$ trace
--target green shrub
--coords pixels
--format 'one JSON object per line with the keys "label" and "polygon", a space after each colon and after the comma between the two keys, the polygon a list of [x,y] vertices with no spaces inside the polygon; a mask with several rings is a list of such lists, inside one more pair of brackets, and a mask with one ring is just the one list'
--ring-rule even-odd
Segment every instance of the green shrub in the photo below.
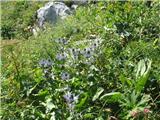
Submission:
{"label": "green shrub", "polygon": [[2,39],[21,39],[25,39],[32,35],[31,31],[27,28],[30,26],[33,26],[34,23],[36,23],[36,10],[41,7],[44,3],[45,2],[41,2],[23,1],[2,1],[1,4],[2,8],[1,9],[2,14],[1,19],[1,31],[2,29],[1,35]]}

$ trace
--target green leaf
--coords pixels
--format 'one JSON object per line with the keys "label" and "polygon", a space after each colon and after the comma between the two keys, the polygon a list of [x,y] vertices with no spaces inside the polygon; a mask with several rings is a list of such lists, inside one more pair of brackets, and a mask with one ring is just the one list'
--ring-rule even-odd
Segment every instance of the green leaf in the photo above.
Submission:
{"label": "green leaf", "polygon": [[150,101],[150,95],[143,95],[141,99],[137,104],[138,107],[141,106],[145,105],[144,106]]}
{"label": "green leaf", "polygon": [[84,118],[89,119],[90,118],[94,118],[94,116],[90,113],[88,113],[84,115]]}
{"label": "green leaf", "polygon": [[126,84],[130,87],[132,86],[132,84],[131,80],[127,79],[122,73],[120,76],[120,80],[122,83],[124,87]]}
{"label": "green leaf", "polygon": [[42,70],[39,68],[35,68],[37,69],[34,69],[33,73],[34,71],[34,78],[35,76],[34,80],[38,83],[39,83],[43,80],[42,77]]}
{"label": "green leaf", "polygon": [[111,102],[113,100],[114,101],[118,101],[121,97],[121,93],[119,92],[113,92],[105,94],[99,98],[101,99],[99,100],[106,99],[104,100],[111,99]]}
{"label": "green leaf", "polygon": [[88,94],[86,93],[83,95],[86,96],[79,101],[81,102],[77,104],[76,107],[81,108],[85,103],[88,97]]}
{"label": "green leaf", "polygon": [[45,103],[43,102],[41,102],[42,105],[46,107],[46,113],[50,112],[53,108],[58,108],[52,103],[52,99],[50,98],[48,98]]}
{"label": "green leaf", "polygon": [[37,83],[34,87],[30,88],[27,92],[27,95],[28,97],[37,86],[38,85]]}
{"label": "green leaf", "polygon": [[46,100],[46,106],[50,111],[52,108],[56,108],[56,106],[52,103],[52,99],[50,98]]}
{"label": "green leaf", "polygon": [[104,120],[102,117],[102,116],[99,117],[94,119],[97,120]]}
{"label": "green leaf", "polygon": [[141,92],[145,85],[149,76],[149,72],[151,68],[151,61],[147,59],[146,62],[146,66],[145,63],[144,59],[143,61],[142,59],[138,64],[138,66],[137,75],[136,73],[137,78],[135,86],[135,88],[137,92]]}
{"label": "green leaf", "polygon": [[55,117],[55,112],[53,112],[52,111],[50,120],[56,120]]}
{"label": "green leaf", "polygon": [[66,119],[68,120],[72,120],[73,117],[71,116]]}
{"label": "green leaf", "polygon": [[[141,76],[143,76],[147,74],[151,67],[151,61],[148,59],[143,59],[139,61],[136,75],[137,78]],[[146,64],[147,64],[147,65],[146,66]]]}
{"label": "green leaf", "polygon": [[99,98],[99,97],[104,90],[104,89],[100,87],[101,88],[98,88],[96,93],[93,98],[92,101],[94,101]]}
{"label": "green leaf", "polygon": [[34,96],[46,96],[48,94],[48,90],[41,90],[38,92],[39,93]]}

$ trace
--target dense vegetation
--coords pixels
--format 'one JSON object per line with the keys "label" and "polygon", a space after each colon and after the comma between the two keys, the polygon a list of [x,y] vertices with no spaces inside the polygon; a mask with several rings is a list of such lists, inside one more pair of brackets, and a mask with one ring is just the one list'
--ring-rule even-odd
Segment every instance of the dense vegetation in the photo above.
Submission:
{"label": "dense vegetation", "polygon": [[1,2],[1,8],[2,6],[1,13],[1,37],[4,39],[27,39],[30,35],[31,37],[32,33],[29,28],[30,27],[34,25],[35,22],[36,24],[36,10],[41,7],[44,3],[44,2],[25,1],[11,1],[9,2]]}
{"label": "dense vegetation", "polygon": [[[11,45],[3,48],[2,59],[1,94],[1,108],[0,115],[2,120],[77,120],[134,120],[160,120],[160,47],[159,34],[160,4],[157,2],[135,2],[128,1],[124,2],[111,2],[99,2],[96,4],[91,4],[84,6],[78,8],[75,13],[64,20],[59,22],[52,26],[48,24],[45,30],[41,31],[37,37],[30,37],[27,41],[22,41],[15,45]],[[22,5],[19,5],[16,9],[21,8]],[[13,7],[8,1],[9,7]],[[5,13],[6,18],[9,13]],[[19,27],[14,29],[18,31]],[[34,9],[31,13],[35,13]],[[17,19],[21,16],[17,15]],[[10,27],[9,23],[5,23]],[[2,15],[2,23],[3,19],[3,12]],[[13,21],[8,19],[8,21],[15,22]]]}

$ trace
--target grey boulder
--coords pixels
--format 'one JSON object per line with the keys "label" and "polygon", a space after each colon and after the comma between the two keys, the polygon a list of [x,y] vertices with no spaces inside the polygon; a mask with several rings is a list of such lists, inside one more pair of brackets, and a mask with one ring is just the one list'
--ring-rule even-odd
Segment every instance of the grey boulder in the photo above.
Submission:
{"label": "grey boulder", "polygon": [[59,18],[63,19],[67,17],[71,12],[70,8],[65,5],[64,3],[60,2],[49,2],[47,3],[46,3],[44,7],[41,7],[41,8],[37,10],[37,14],[38,24],[39,27],[43,27],[44,23],[47,22],[52,23],[56,23],[57,19]]}

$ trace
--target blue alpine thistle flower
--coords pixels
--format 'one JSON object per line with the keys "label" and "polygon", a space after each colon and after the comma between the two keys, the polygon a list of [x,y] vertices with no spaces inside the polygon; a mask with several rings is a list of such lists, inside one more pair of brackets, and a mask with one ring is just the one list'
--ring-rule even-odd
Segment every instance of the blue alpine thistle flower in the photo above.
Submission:
{"label": "blue alpine thistle flower", "polygon": [[70,79],[70,74],[67,72],[62,72],[61,74],[61,78],[62,80],[66,80]]}
{"label": "blue alpine thistle flower", "polygon": [[63,60],[65,60],[67,57],[67,53],[63,52],[64,53],[60,53],[56,55],[56,59],[60,61]]}
{"label": "blue alpine thistle flower", "polygon": [[43,59],[39,61],[39,63],[40,67],[45,68],[52,67],[53,63],[50,59],[45,60]]}
{"label": "blue alpine thistle flower", "polygon": [[100,40],[96,40],[93,44],[92,42],[91,48],[94,50],[99,47],[100,43]]}
{"label": "blue alpine thistle flower", "polygon": [[40,60],[39,64],[40,66],[43,70],[44,76],[42,76],[46,79],[50,79],[48,80],[54,79],[54,75],[52,71],[52,67],[53,63],[50,59],[45,59],[47,60],[43,59],[41,60]]}
{"label": "blue alpine thistle flower", "polygon": [[67,103],[71,103],[74,102],[74,95],[70,92],[67,93],[63,96],[65,100]]}
{"label": "blue alpine thistle flower", "polygon": [[70,93],[72,92],[68,92],[64,95],[63,96],[63,97],[67,103],[67,104],[70,109],[74,109],[75,104],[78,99],[79,95],[75,96],[75,94]]}
{"label": "blue alpine thistle flower", "polygon": [[82,53],[86,58],[90,58],[92,55],[93,54],[90,48],[85,48]]}
{"label": "blue alpine thistle flower", "polygon": [[94,51],[98,46],[98,44],[97,43],[93,43],[91,47]]}
{"label": "blue alpine thistle flower", "polygon": [[77,59],[80,53],[80,49],[71,48],[70,51],[74,58]]}

